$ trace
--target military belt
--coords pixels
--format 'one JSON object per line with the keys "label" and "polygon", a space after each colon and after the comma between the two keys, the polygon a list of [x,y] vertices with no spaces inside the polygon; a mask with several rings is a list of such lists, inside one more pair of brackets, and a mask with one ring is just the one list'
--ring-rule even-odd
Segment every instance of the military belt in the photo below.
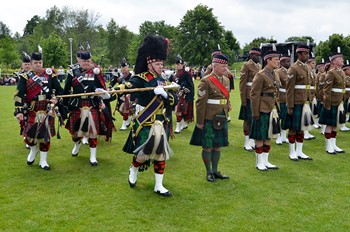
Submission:
{"label": "military belt", "polygon": [[208,99],[207,102],[209,104],[223,105],[227,104],[227,99]]}

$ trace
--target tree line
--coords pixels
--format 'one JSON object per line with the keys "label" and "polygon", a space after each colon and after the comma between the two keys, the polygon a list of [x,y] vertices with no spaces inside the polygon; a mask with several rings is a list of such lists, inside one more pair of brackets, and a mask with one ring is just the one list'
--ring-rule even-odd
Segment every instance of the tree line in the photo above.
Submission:
{"label": "tree line", "polygon": [[[47,10],[45,17],[34,16],[28,20],[22,35],[17,32],[13,35],[7,25],[0,21],[0,64],[2,68],[16,69],[20,66],[22,50],[28,53],[36,51],[39,44],[43,48],[44,66],[62,66],[67,67],[70,63],[70,46],[72,46],[74,64],[75,60],[75,52],[81,47],[90,50],[94,61],[104,67],[111,65],[116,66],[125,58],[132,64],[136,59],[137,49],[146,35],[153,34],[161,35],[169,39],[168,59],[166,65],[173,65],[178,54],[192,66],[200,66],[210,64],[210,53],[219,46],[224,53],[229,55],[231,62],[237,61],[240,57],[244,57],[252,47],[259,47],[261,43],[268,43],[277,42],[273,38],[257,37],[248,44],[241,46],[235,37],[233,32],[224,28],[213,13],[213,9],[205,5],[199,4],[193,9],[188,10],[181,20],[178,26],[172,26],[163,21],[150,22],[145,20],[139,27],[139,34],[129,31],[126,26],[121,26],[112,18],[105,27],[97,22],[101,16],[99,13],[93,13],[88,10],[73,10],[67,6],[60,9],[56,5]],[[350,59],[350,35],[344,36],[340,34],[332,34],[327,41],[321,41],[315,48],[317,62],[329,56],[331,52],[336,51],[338,46],[342,48],[345,60]],[[292,37],[283,42],[296,41],[305,41],[315,42],[311,36]]]}

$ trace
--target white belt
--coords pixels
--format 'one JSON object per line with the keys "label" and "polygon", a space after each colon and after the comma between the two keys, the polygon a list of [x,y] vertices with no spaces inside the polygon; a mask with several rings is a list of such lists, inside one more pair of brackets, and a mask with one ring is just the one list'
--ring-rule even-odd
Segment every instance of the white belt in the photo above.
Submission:
{"label": "white belt", "polygon": [[331,91],[337,93],[345,93],[345,89],[337,88],[332,88]]}
{"label": "white belt", "polygon": [[252,86],[252,82],[248,82],[247,81],[246,86]]}
{"label": "white belt", "polygon": [[287,90],[283,88],[279,88],[279,92],[281,92],[285,93],[286,91]]}
{"label": "white belt", "polygon": [[208,99],[207,102],[209,104],[223,105],[227,103],[227,99]]}
{"label": "white belt", "polygon": [[311,90],[315,89],[315,87],[310,85],[295,85],[295,89],[311,89]]}
{"label": "white belt", "polygon": [[350,88],[345,88],[346,91],[350,91]]}

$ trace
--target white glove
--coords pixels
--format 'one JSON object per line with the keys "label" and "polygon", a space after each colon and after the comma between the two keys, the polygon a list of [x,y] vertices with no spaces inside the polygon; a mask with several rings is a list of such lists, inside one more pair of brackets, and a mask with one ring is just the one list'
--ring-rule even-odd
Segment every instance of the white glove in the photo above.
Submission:
{"label": "white glove", "polygon": [[163,87],[158,86],[158,88],[157,86],[154,90],[154,92],[156,95],[160,95],[166,99],[168,98],[168,94],[166,92]]}
{"label": "white glove", "polygon": [[95,92],[103,92],[103,94],[98,95],[103,99],[109,99],[110,98],[110,94],[105,90],[101,88],[97,88],[96,87]]}

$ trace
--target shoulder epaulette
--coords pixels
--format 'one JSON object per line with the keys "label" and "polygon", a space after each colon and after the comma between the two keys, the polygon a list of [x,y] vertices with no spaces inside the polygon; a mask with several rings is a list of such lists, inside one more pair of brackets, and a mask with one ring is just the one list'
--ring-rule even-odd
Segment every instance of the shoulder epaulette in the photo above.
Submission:
{"label": "shoulder epaulette", "polygon": [[27,73],[23,72],[24,73],[19,73],[18,77],[19,75],[19,78],[23,78],[27,80],[28,80],[28,76]]}
{"label": "shoulder epaulette", "polygon": [[146,82],[150,82],[149,81],[146,75],[148,74],[148,72],[144,72],[142,73],[134,75],[146,81]]}

